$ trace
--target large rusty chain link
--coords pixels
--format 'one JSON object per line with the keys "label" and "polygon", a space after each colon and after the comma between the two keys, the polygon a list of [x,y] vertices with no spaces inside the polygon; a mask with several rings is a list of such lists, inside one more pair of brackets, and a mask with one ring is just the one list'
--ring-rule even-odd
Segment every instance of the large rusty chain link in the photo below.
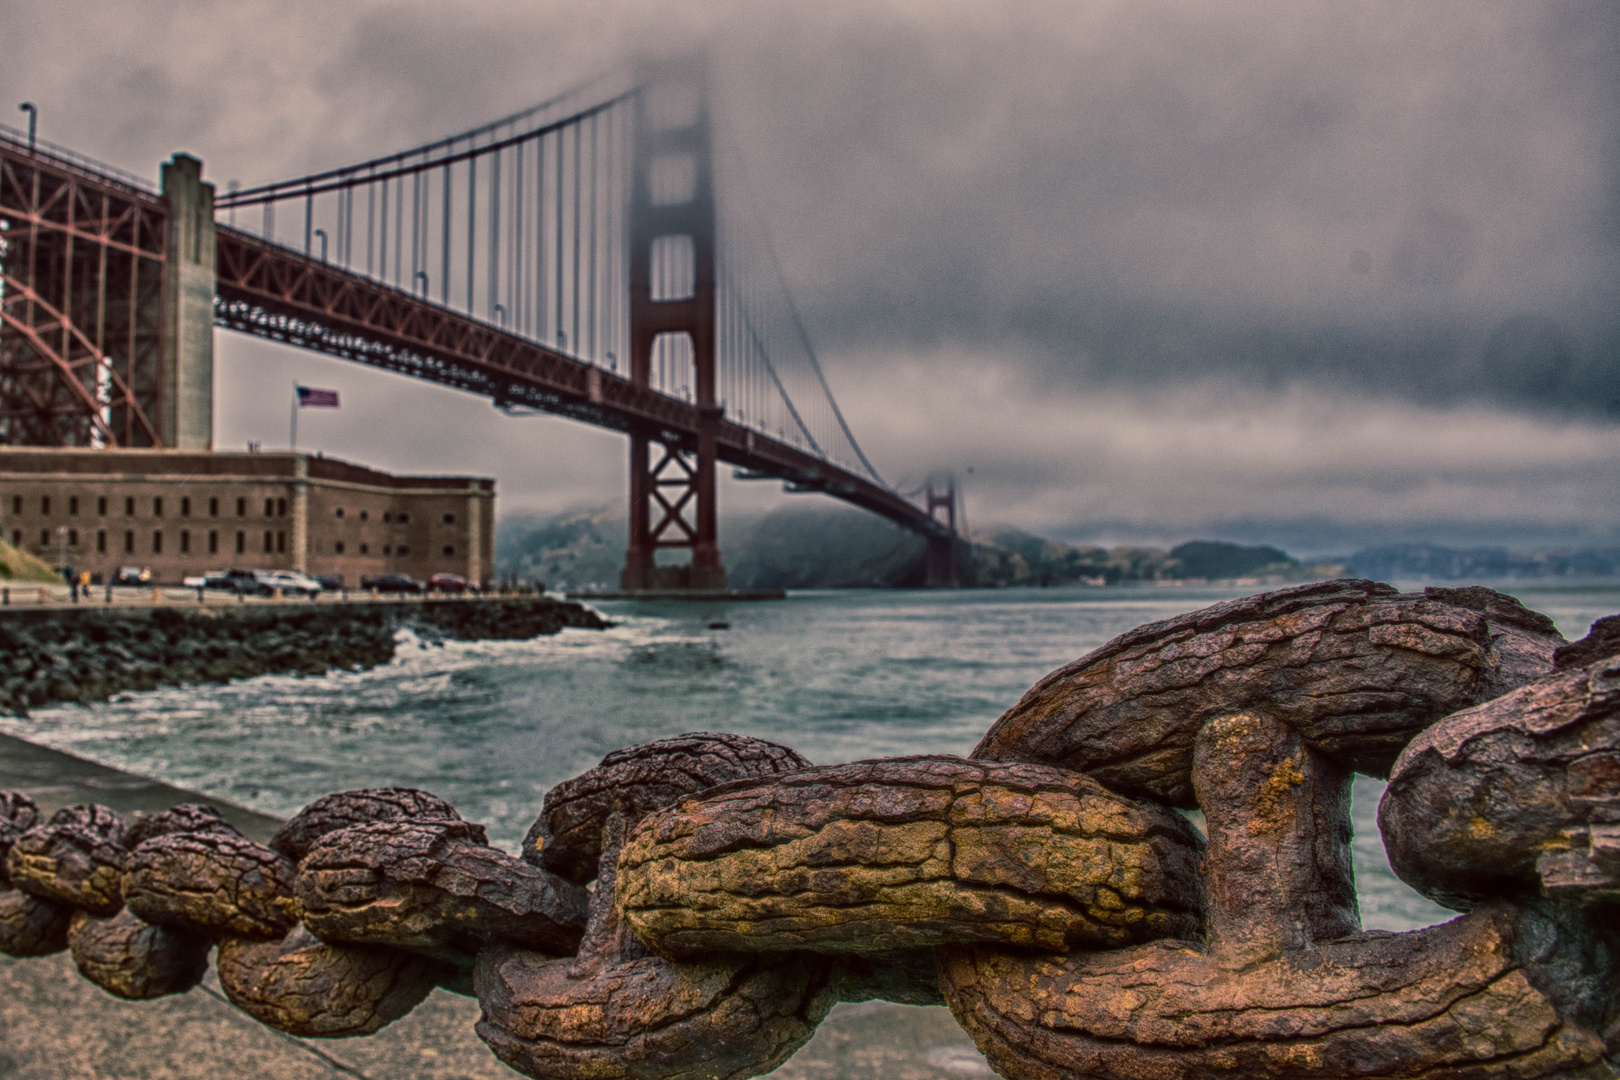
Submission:
{"label": "large rusty chain link", "polygon": [[[67,807],[44,822],[27,796],[0,792],[0,951],[23,957],[69,949],[82,975],[131,1000],[187,991],[201,980],[211,949],[228,999],[261,1022],[302,1037],[367,1035],[406,1013],[437,986],[479,998],[478,1032],[504,1063],[533,1077],[650,1080],[751,1077],[773,1069],[803,1044],[836,1001],[945,1002],[998,1071],[1014,1080],[1280,1077],[1615,1078],[1620,1044],[1620,617],[1571,646],[1545,617],[1483,587],[1404,594],[1373,582],[1341,580],[1265,593],[1136,629],[1047,676],[996,722],[970,758],[930,755],[816,767],[786,747],[738,735],[694,734],[629,748],[551,791],[517,858],[501,851],[442,799],[405,788],[328,795],[289,820],[267,847],[247,840],[209,808],[188,804],[128,824],[102,806]],[[1445,924],[1405,934],[1361,930],[1350,860],[1349,782],[1356,771],[1390,779],[1379,820],[1395,871],[1428,897],[1467,913]],[[1202,810],[1208,839],[1177,810]]]}

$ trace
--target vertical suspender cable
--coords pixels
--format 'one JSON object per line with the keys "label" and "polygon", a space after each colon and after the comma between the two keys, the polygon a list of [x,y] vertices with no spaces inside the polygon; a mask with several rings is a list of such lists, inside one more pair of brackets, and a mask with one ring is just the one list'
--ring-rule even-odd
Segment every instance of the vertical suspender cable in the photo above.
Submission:
{"label": "vertical suspender cable", "polygon": [[527,295],[524,288],[527,249],[526,238],[524,170],[524,143],[519,143],[514,147],[515,161],[512,185],[513,225],[508,293],[510,305],[513,309],[512,317],[513,329],[527,336],[529,332]]}
{"label": "vertical suspender cable", "polygon": [[314,197],[312,192],[306,192],[304,214],[304,253],[307,258],[311,255],[312,245],[313,213],[313,205]]}
{"label": "vertical suspender cable", "polygon": [[580,344],[580,195],[580,176],[582,176],[583,142],[585,131],[576,120],[573,129],[573,340],[569,344],[569,352],[576,356],[582,355]]}
{"label": "vertical suspender cable", "polygon": [[469,157],[468,162],[469,169],[468,180],[467,284],[467,314],[472,317],[474,313],[475,292],[474,288],[475,276],[476,204],[477,179],[476,174],[476,157]]}
{"label": "vertical suspender cable", "polygon": [[422,173],[412,173],[411,254],[412,258],[410,269],[410,290],[413,294],[417,292],[418,272],[421,267],[421,251],[422,237],[420,228],[422,196],[421,185]]}
{"label": "vertical suspender cable", "polygon": [[616,107],[608,109],[608,131],[602,140],[608,144],[608,219],[606,245],[608,253],[608,299],[606,303],[606,326],[608,330],[603,348],[615,372],[619,367],[619,258],[619,249],[613,242],[617,235],[616,223],[619,216],[619,185],[619,145],[614,140],[614,126],[611,119],[617,111]]}
{"label": "vertical suspender cable", "polygon": [[597,259],[598,163],[598,142],[597,119],[593,113],[590,121],[591,131],[590,201],[589,206],[590,223],[589,238],[587,324],[589,336],[588,353],[594,362],[597,354]]}
{"label": "vertical suspender cable", "polygon": [[448,308],[450,301],[452,186],[453,177],[451,163],[445,162],[442,174],[442,189],[441,264],[441,303]]}
{"label": "vertical suspender cable", "polygon": [[546,136],[539,136],[539,141],[535,141],[535,339],[544,342],[549,324],[546,314]]}
{"label": "vertical suspender cable", "polygon": [[380,204],[379,252],[377,276],[379,280],[386,282],[388,274],[388,236],[389,198],[389,181],[386,177],[381,181]]}
{"label": "vertical suspender cable", "polygon": [[374,236],[376,220],[376,183],[367,184],[368,200],[368,224],[366,236],[366,276],[372,276],[374,267],[373,259],[374,251]]}
{"label": "vertical suspender cable", "polygon": [[400,287],[402,279],[402,261],[405,239],[403,225],[404,194],[402,178],[396,193],[395,208],[394,285]]}
{"label": "vertical suspender cable", "polygon": [[494,321],[496,309],[499,304],[499,244],[501,151],[497,150],[492,157],[490,180],[489,238],[490,242],[489,259],[489,271],[487,291],[488,320]]}
{"label": "vertical suspender cable", "polygon": [[564,282],[563,246],[564,242],[564,184],[565,170],[564,159],[566,136],[566,129],[560,129],[556,132],[557,142],[556,204],[555,216],[556,228],[555,284],[556,298],[556,337],[564,350],[568,347],[567,337],[563,328],[564,322],[563,290]]}

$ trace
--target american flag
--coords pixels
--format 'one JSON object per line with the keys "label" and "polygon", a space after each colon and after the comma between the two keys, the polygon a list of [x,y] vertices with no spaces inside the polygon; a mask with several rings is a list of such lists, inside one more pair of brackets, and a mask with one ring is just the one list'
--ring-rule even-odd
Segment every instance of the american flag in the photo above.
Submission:
{"label": "american flag", "polygon": [[313,407],[336,408],[340,406],[339,395],[336,390],[297,386],[296,390],[299,407]]}

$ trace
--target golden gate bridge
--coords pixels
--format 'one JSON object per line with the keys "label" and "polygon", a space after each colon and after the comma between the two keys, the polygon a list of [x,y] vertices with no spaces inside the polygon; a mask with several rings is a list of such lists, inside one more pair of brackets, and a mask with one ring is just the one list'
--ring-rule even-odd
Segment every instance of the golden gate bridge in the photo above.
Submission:
{"label": "golden gate bridge", "polygon": [[[630,445],[630,544],[621,583],[626,590],[725,588],[717,536],[716,463],[730,464],[740,478],[781,480],[793,491],[818,491],[879,514],[927,538],[929,584],[956,583],[955,484],[929,484],[921,506],[885,482],[857,443],[828,384],[773,250],[735,169],[716,169],[715,130],[702,65],[688,61],[611,75],[469,131],[349,166],[216,194],[196,159],[180,154],[163,167],[161,186],[0,127],[0,445],[212,448],[212,331],[223,327],[487,396],[502,409],[551,412],[627,433]],[[686,549],[685,565],[659,565],[660,549]]]}

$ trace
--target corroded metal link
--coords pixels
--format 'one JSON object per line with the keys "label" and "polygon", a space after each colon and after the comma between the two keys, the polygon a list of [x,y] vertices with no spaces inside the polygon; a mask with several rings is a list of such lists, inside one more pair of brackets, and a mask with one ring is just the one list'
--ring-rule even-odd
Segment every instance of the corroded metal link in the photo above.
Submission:
{"label": "corroded metal link", "polygon": [[787,774],[810,767],[811,763],[793,750],[771,742],[744,736],[703,732],[684,735],[617,750],[607,755],[600,765],[549,790],[541,813],[526,837],[522,857],[583,886],[595,876],[600,859],[602,834],[608,815],[616,809],[634,819],[675,803],[678,799],[732,781]]}
{"label": "corroded metal link", "polygon": [[162,834],[144,842],[130,854],[122,888],[127,906],[145,921],[210,938],[222,935],[280,938],[293,928],[300,916],[294,891],[295,865],[285,857],[236,833],[212,832]]}
{"label": "corroded metal link", "polygon": [[13,886],[42,899],[85,909],[100,915],[114,915],[122,905],[121,884],[127,852],[122,842],[123,818],[105,806],[85,805],[63,808],[43,824],[32,827],[18,836],[7,854],[7,875]]}
{"label": "corroded metal link", "polygon": [[1055,950],[1111,948],[1162,936],[1194,936],[1202,930],[1203,896],[1197,869],[1203,842],[1185,818],[1166,808],[1113,794],[1092,779],[1060,769],[928,756],[807,769],[783,778],[732,783],[650,816],[631,836],[618,867],[618,904],[638,935],[663,954],[685,958],[709,953],[807,950],[855,953],[978,941]]}
{"label": "corroded metal link", "polygon": [[228,936],[218,946],[218,973],[221,986],[232,1003],[265,1025],[302,1037],[336,1038],[371,1034],[410,1011],[430,994],[440,976],[435,963],[423,957],[374,946],[332,945],[321,941],[300,925],[278,940]]}
{"label": "corroded metal link", "polygon": [[300,863],[296,890],[306,927],[327,942],[387,944],[457,963],[459,955],[470,959],[485,943],[502,940],[555,955],[573,954],[586,927],[586,890],[483,843],[481,830],[475,832],[462,822],[382,822],[348,827],[321,838]]}
{"label": "corroded metal link", "polygon": [[1500,895],[1537,890],[1585,904],[1620,904],[1620,659],[1610,657],[1583,664],[1569,664],[1554,674],[1486,704],[1450,716],[1416,737],[1397,762],[1379,814],[1394,870],[1417,890],[1448,906],[1465,911]]}
{"label": "corroded metal link", "polygon": [[[1586,640],[1566,645],[1547,619],[1485,588],[1402,594],[1370,582],[1339,581],[1276,591],[1136,629],[1045,678],[993,727],[971,760],[932,755],[816,768],[785,746],[704,732],[615,751],[596,768],[553,789],[517,857],[495,849],[443,799],[409,788],[327,795],[290,820],[268,847],[248,842],[207,807],[188,805],[126,825],[104,808],[73,807],[44,822],[26,796],[0,794],[0,951],[20,957],[71,949],[81,972],[116,995],[138,999],[186,990],[215,942],[221,983],[232,1002],[262,1022],[307,1038],[366,1035],[407,1012],[438,984],[480,997],[479,1035],[517,1071],[564,1080],[738,1080],[774,1069],[808,1039],[836,1000],[943,1001],[1009,1080],[1389,1077],[1611,1080],[1620,1064],[1620,621],[1602,620]],[[1421,891],[1470,914],[1413,934],[1361,932],[1349,855],[1349,787],[1353,771],[1392,776],[1380,818],[1395,869]],[[1203,810],[1207,843],[1174,807]]]}
{"label": "corroded metal link", "polygon": [[82,911],[74,912],[67,937],[77,969],[86,978],[115,996],[131,1000],[143,1000],[187,991],[200,982],[206,970],[211,941],[145,922],[127,908],[105,918]]}
{"label": "corroded metal link", "polygon": [[833,958],[804,953],[781,955],[718,954],[695,962],[676,962],[654,955],[621,920],[614,903],[615,875],[627,823],[623,814],[614,811],[605,826],[599,875],[586,936],[576,957],[555,958],[499,943],[479,954],[476,987],[484,1012],[476,1030],[501,1060],[526,1075],[557,1080],[620,1078],[639,1080],[715,1080],[750,1077],[772,1070],[806,1042],[836,1000]]}
{"label": "corroded metal link", "polygon": [[1384,777],[1403,747],[1417,732],[1450,712],[1499,696],[1550,669],[1553,649],[1563,641],[1549,619],[1487,589],[1429,589],[1423,594],[1404,594],[1368,581],[1330,581],[1248,597],[1138,628],[1046,676],[993,725],[971,756],[1061,766],[1091,775],[1114,790],[1189,808],[1196,806],[1191,783],[1193,744],[1205,721],[1244,708],[1265,708],[1299,732],[1314,748],[1353,770]]}

